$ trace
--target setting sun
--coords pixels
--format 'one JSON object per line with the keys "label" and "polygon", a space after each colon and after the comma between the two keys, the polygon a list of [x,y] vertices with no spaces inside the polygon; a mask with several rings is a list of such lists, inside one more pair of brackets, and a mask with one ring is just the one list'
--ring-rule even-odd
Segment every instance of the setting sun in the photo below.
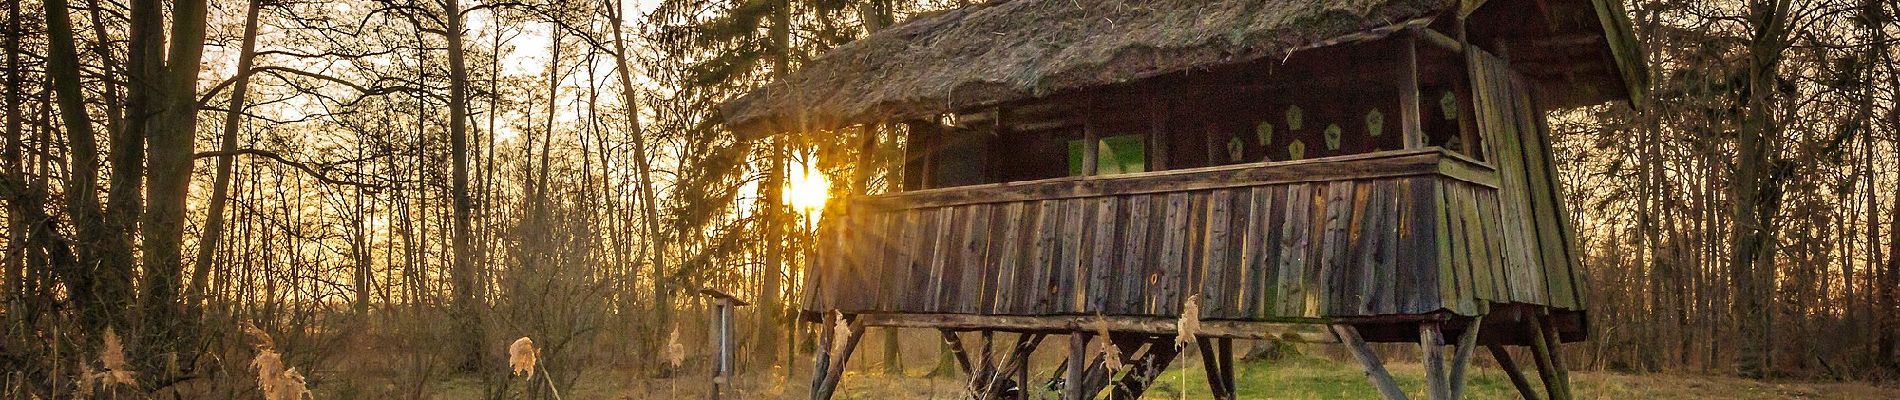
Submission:
{"label": "setting sun", "polygon": [[785,204],[808,214],[814,214],[819,210],[823,208],[829,195],[829,182],[825,175],[817,167],[817,162],[815,154],[794,161],[788,165],[787,180],[782,192],[782,197]]}

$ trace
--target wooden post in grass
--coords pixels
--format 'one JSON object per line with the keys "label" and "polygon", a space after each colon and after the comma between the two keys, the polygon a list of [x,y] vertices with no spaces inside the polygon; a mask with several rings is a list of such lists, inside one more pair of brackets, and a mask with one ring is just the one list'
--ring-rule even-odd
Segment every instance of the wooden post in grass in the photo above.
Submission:
{"label": "wooden post in grass", "polygon": [[1342,344],[1346,345],[1355,359],[1362,364],[1368,379],[1384,398],[1388,400],[1405,400],[1406,396],[1386,369],[1377,354],[1372,350],[1356,328],[1350,325],[1332,325],[1331,330]]}
{"label": "wooden post in grass", "polygon": [[1432,400],[1448,400],[1451,396],[1451,390],[1446,379],[1447,375],[1443,353],[1443,340],[1442,323],[1435,321],[1423,322],[1418,325],[1420,345],[1423,365],[1426,377],[1427,397]]}
{"label": "wooden post in grass", "polygon": [[1548,397],[1553,400],[1569,400],[1556,366],[1553,360],[1555,356],[1553,343],[1548,342],[1550,338],[1543,334],[1544,328],[1542,321],[1533,315],[1528,321],[1528,331],[1526,332],[1531,338],[1531,348],[1540,377],[1543,381]]}
{"label": "wooden post in grass", "polygon": [[1507,349],[1502,345],[1494,343],[1484,345],[1489,349],[1494,359],[1506,373],[1513,385],[1526,400],[1537,400],[1541,398],[1523,373],[1520,366],[1516,364]]}
{"label": "wooden post in grass", "polygon": [[1450,367],[1450,399],[1461,399],[1466,383],[1465,377],[1469,362],[1476,345],[1481,326],[1485,316],[1484,314],[1479,314],[1470,321],[1460,336],[1455,350],[1456,352]]}
{"label": "wooden post in grass", "polygon": [[715,349],[711,378],[712,387],[710,398],[716,400],[721,398],[723,389],[729,386],[733,370],[733,317],[735,307],[750,305],[730,295],[714,289],[707,288],[699,290],[698,294],[709,297],[713,304],[710,323],[712,335],[711,339]]}

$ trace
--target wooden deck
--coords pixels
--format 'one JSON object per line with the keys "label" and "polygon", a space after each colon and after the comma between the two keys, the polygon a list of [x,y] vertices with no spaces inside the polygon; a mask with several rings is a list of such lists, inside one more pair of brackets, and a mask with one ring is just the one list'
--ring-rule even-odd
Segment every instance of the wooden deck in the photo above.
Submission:
{"label": "wooden deck", "polygon": [[828,219],[804,308],[810,312],[949,314],[1032,316],[1091,315],[1171,317],[1178,315],[1185,296],[1200,293],[1203,320],[1281,321],[1444,312],[1473,316],[1483,312],[1484,302],[1537,304],[1576,309],[1569,277],[1548,276],[1530,262],[1535,241],[1517,240],[1535,232],[1501,217],[1498,173],[1490,166],[1435,147],[1318,159],[936,189],[853,199]]}

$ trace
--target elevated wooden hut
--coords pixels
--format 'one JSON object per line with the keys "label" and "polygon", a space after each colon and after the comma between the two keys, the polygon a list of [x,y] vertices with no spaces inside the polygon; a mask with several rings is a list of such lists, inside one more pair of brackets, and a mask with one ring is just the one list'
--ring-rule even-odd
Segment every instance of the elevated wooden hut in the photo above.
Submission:
{"label": "elevated wooden hut", "polygon": [[[1549,110],[1638,98],[1646,73],[1618,0],[1131,0],[1121,1],[1003,0],[922,16],[837,48],[783,78],[724,105],[726,125],[745,136],[898,126],[907,148],[898,192],[843,200],[824,221],[827,238],[809,275],[802,311],[829,329],[842,317],[851,331],[838,354],[820,353],[813,398],[828,397],[864,326],[938,329],[959,350],[976,398],[1008,398],[1029,381],[1024,363],[1047,335],[1068,335],[1070,356],[1058,381],[1070,398],[1135,398],[1179,354],[1174,342],[1179,320],[1199,320],[1197,338],[1217,398],[1233,396],[1232,339],[1264,339],[1346,343],[1386,398],[1403,398],[1365,342],[1417,342],[1424,349],[1429,398],[1458,398],[1465,364],[1479,345],[1510,366],[1508,346],[1529,346],[1550,398],[1567,398],[1562,359],[1550,355],[1557,344],[1587,339],[1584,288],[1544,115]],[[1120,349],[1130,370],[1108,371],[1087,343],[1105,339]],[[973,362],[956,332],[979,332],[983,349]],[[1014,333],[1014,347],[991,351],[995,333]],[[1526,397],[1538,398],[1529,381],[1509,370]],[[1181,318],[1192,297],[1197,315]]]}

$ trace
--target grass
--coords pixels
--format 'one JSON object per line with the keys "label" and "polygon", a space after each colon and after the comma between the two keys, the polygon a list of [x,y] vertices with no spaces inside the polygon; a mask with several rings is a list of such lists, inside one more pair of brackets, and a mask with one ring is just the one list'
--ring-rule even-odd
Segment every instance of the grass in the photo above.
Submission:
{"label": "grass", "polygon": [[[1572,372],[1573,389],[1578,399],[1655,400],[1690,399],[1900,399],[1900,388],[1859,383],[1760,381],[1718,376],[1667,374],[1636,375],[1606,372]],[[1298,356],[1273,362],[1244,362],[1239,365],[1237,388],[1241,399],[1372,399],[1378,397],[1356,364],[1312,357]],[[708,384],[704,376],[696,375],[671,379],[637,379],[625,373],[604,372],[580,378],[581,383],[566,399],[641,399],[704,398]],[[924,371],[915,370],[900,378],[851,369],[841,385],[836,399],[958,399],[961,392],[959,380],[920,378]],[[778,373],[748,376],[737,379],[737,390],[727,392],[727,398],[764,399],[806,399],[809,376],[801,368],[788,378]],[[1197,355],[1177,360],[1176,368],[1162,375],[1145,399],[1209,399],[1204,373]],[[1516,392],[1502,370],[1474,365],[1466,387],[1467,399],[1517,399]],[[1388,367],[1411,398],[1423,398],[1423,368],[1415,363],[1392,363]],[[480,390],[470,379],[453,379],[438,386],[434,398],[454,399],[478,397]],[[1057,392],[1042,391],[1036,394],[1043,399],[1061,398]],[[1047,378],[1049,364],[1034,375]],[[1539,384],[1532,372],[1532,385]]]}

